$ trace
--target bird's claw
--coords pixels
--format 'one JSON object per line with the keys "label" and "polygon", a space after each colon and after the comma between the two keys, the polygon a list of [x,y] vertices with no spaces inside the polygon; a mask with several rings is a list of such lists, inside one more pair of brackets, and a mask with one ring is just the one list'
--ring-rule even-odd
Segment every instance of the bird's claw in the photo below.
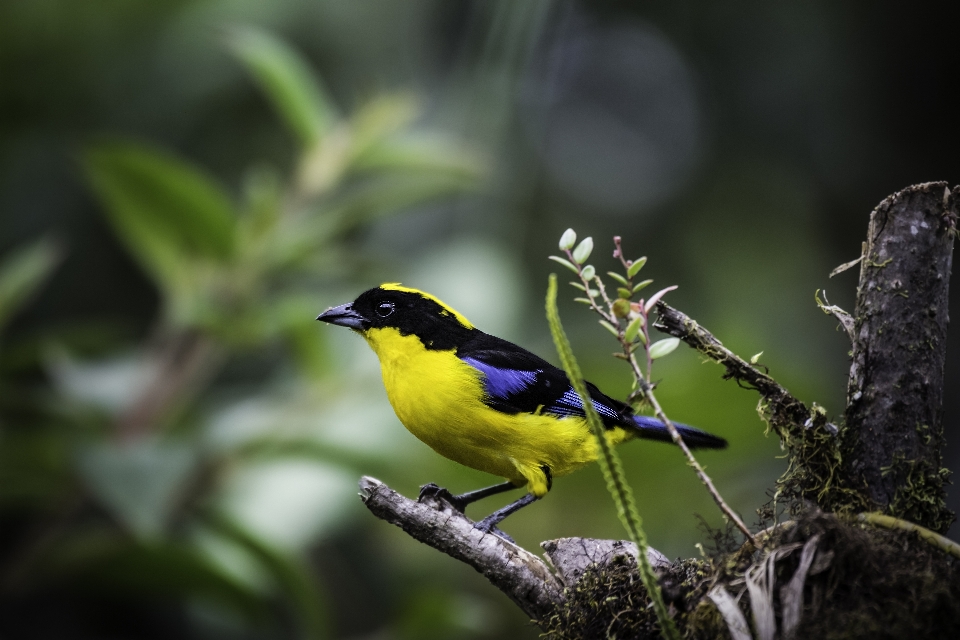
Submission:
{"label": "bird's claw", "polygon": [[497,527],[495,523],[487,523],[485,519],[474,524],[474,528],[483,532],[495,535],[510,543],[515,545],[516,543],[512,537]]}
{"label": "bird's claw", "polygon": [[417,502],[423,502],[427,497],[443,501],[447,503],[460,513],[463,514],[466,506],[459,497],[452,494],[445,488],[441,487],[434,483],[429,483],[421,486]]}

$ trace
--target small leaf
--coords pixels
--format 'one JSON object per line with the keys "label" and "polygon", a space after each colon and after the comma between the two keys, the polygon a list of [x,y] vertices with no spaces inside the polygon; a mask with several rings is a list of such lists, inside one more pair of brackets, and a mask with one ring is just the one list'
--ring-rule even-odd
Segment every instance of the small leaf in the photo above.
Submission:
{"label": "small leaf", "polygon": [[581,274],[584,279],[588,281],[593,279],[596,274],[595,268],[591,265],[586,265],[582,270]]}
{"label": "small leaf", "polygon": [[607,274],[612,278],[625,287],[629,287],[629,282],[622,276],[616,272],[608,271]]}
{"label": "small leaf", "polygon": [[581,297],[574,298],[574,301],[588,305],[592,305],[593,303],[590,299]]}
{"label": "small leaf", "polygon": [[579,274],[580,270],[576,266],[565,259],[558,256],[550,255],[548,258],[564,266],[569,269],[575,273]]}
{"label": "small leaf", "polygon": [[640,329],[642,328],[644,319],[642,315],[639,315],[631,321],[627,326],[625,330],[625,338],[628,342],[632,342],[637,338],[640,333]]}
{"label": "small leaf", "polygon": [[610,332],[610,333],[619,338],[619,330],[614,326],[610,323],[605,320],[600,320],[599,323]]}
{"label": "small leaf", "polygon": [[632,294],[631,290],[626,288],[620,287],[618,290],[618,296],[622,299],[629,300]]}
{"label": "small leaf", "polygon": [[648,257],[644,256],[633,262],[632,262],[627,271],[628,277],[632,279],[643,267],[647,263],[647,258]]}
{"label": "small leaf", "polygon": [[640,331],[637,335],[637,337],[642,344],[647,345],[647,337],[644,332]]}
{"label": "small leaf", "polygon": [[750,358],[750,363],[752,364],[756,364],[759,360],[763,353],[763,351],[761,351],[754,355]]}
{"label": "small leaf", "polygon": [[586,292],[586,287],[580,283],[572,281],[568,283],[574,287],[581,291]]}
{"label": "small leaf", "polygon": [[559,242],[559,248],[565,251],[570,250],[575,245],[577,236],[575,231],[571,228],[568,228],[562,235]]}
{"label": "small leaf", "polygon": [[638,292],[653,283],[653,279],[649,279],[641,282],[634,286],[632,292],[634,294]]}
{"label": "small leaf", "polygon": [[593,242],[592,237],[588,237],[583,240],[580,243],[573,252],[573,259],[578,264],[583,264],[589,257],[593,249]]}
{"label": "small leaf", "polygon": [[656,293],[646,302],[644,310],[646,314],[649,314],[658,301],[667,293],[678,288],[675,284],[674,286],[667,287],[661,290]]}
{"label": "small leaf", "polygon": [[50,239],[41,239],[26,247],[20,248],[5,257],[0,265],[0,327],[4,324],[38,289],[60,260],[60,252]]}
{"label": "small leaf", "polygon": [[649,354],[652,359],[657,359],[665,356],[673,352],[678,346],[680,342],[679,338],[672,337],[670,338],[662,339],[649,346]]}
{"label": "small leaf", "polygon": [[243,62],[254,76],[287,125],[300,140],[304,148],[314,147],[337,119],[336,109],[304,58],[280,39],[262,30],[247,27],[234,30],[228,39],[229,47],[237,58]]}

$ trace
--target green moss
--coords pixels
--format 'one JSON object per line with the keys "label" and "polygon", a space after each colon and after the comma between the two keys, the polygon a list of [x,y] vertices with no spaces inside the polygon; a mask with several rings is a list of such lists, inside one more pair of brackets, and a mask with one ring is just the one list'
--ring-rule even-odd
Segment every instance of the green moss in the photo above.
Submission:
{"label": "green moss", "polygon": [[904,479],[903,484],[899,487],[887,511],[891,516],[921,524],[934,531],[945,532],[955,519],[953,512],[947,508],[943,488],[948,481],[951,474],[949,469],[938,467],[923,461],[905,459],[901,457],[895,459],[890,469]]}
{"label": "green moss", "polygon": [[[629,558],[622,557],[605,566],[588,568],[576,585],[565,590],[565,603],[550,619],[540,623],[545,632],[543,637],[553,640],[585,640],[615,638],[661,638],[656,616],[649,604],[646,590],[639,578],[635,562]],[[712,617],[708,610],[699,607],[713,573],[710,563],[689,559],[680,561],[661,573],[659,581],[663,594],[673,618],[681,629],[695,616],[699,625],[705,625]]]}

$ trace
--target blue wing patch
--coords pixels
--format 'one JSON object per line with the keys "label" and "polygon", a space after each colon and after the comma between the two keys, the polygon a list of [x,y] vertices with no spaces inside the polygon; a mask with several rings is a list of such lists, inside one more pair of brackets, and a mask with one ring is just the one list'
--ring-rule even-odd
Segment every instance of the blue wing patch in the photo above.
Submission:
{"label": "blue wing patch", "polygon": [[[485,401],[488,406],[507,413],[536,413],[541,412],[559,417],[573,416],[584,417],[583,405],[561,370],[547,370],[540,368],[521,369],[495,365],[479,357],[463,356],[462,361],[482,373],[484,388],[487,397]],[[591,397],[592,405],[605,422],[618,423],[622,421],[622,416],[616,409],[601,401]]]}
{"label": "blue wing patch", "polygon": [[[585,415],[582,402],[578,394],[571,388],[566,391],[554,404],[544,410],[559,416],[567,416],[572,415],[581,416]],[[615,410],[591,398],[591,403],[599,415],[606,418],[614,420],[619,420],[620,416]]]}
{"label": "blue wing patch", "polygon": [[502,369],[471,357],[464,357],[463,361],[483,373],[485,391],[489,396],[500,399],[506,399],[510,396],[523,391],[528,387],[535,384],[538,371],[527,371],[511,369]]}

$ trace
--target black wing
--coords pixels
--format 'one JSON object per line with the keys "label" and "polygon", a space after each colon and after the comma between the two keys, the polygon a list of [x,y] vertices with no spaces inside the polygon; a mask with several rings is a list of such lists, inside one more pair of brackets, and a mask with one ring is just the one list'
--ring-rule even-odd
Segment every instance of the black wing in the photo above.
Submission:
{"label": "black wing", "polygon": [[[486,392],[485,403],[492,408],[505,413],[548,413],[560,416],[584,416],[583,405],[564,372],[536,355],[508,341],[478,332],[478,336],[460,348],[457,354],[462,360],[482,373]],[[607,426],[632,424],[628,417],[632,412],[628,406],[604,395],[592,383],[587,383],[593,406],[600,415]]]}

